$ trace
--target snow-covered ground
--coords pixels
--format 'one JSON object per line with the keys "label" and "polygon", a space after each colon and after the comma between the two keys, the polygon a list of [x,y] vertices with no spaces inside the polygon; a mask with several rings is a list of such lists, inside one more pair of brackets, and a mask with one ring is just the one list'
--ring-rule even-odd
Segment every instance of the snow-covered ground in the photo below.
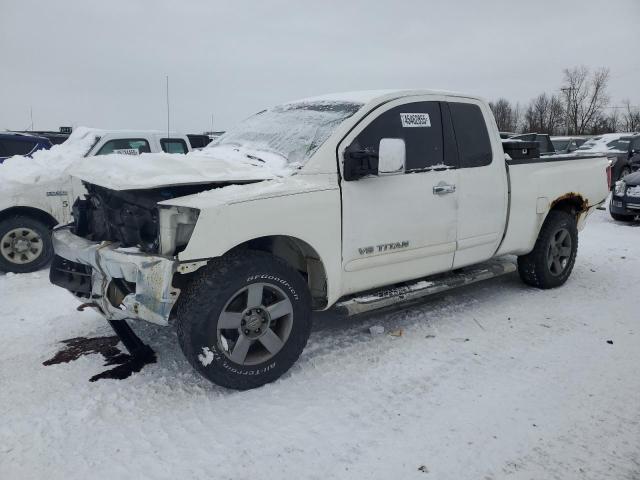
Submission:
{"label": "snow-covered ground", "polygon": [[[356,319],[341,319],[328,315],[317,316],[311,340],[296,367],[276,383],[248,392],[228,391],[208,383],[193,372],[180,352],[172,330],[141,324],[137,332],[155,348],[159,360],[126,379],[89,382],[91,377],[108,369],[101,354],[86,355],[68,363],[43,366],[60,348],[63,339],[112,335],[107,324],[94,312],[76,312],[77,303],[66,292],[48,285],[47,273],[0,276],[0,479],[94,479],[143,478],[234,479],[334,478],[399,479],[640,479],[640,312],[638,294],[640,283],[640,227],[613,222],[606,212],[597,211],[581,236],[577,265],[568,283],[558,290],[540,291],[523,285],[516,274],[466,288],[403,310]],[[402,329],[402,336],[369,334],[369,326],[382,325],[388,331]]]}

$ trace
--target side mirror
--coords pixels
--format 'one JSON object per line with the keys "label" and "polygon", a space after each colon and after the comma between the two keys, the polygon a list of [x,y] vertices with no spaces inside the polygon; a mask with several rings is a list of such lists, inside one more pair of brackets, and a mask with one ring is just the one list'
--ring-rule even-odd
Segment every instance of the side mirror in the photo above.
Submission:
{"label": "side mirror", "polygon": [[383,138],[380,142],[379,147],[378,170],[378,175],[389,175],[403,173],[405,172],[406,150],[405,142],[403,139],[393,138]]}
{"label": "side mirror", "polygon": [[345,181],[354,181],[366,176],[372,175],[376,175],[378,171],[378,155],[367,150],[354,148],[352,145],[345,150],[344,155],[343,177]]}

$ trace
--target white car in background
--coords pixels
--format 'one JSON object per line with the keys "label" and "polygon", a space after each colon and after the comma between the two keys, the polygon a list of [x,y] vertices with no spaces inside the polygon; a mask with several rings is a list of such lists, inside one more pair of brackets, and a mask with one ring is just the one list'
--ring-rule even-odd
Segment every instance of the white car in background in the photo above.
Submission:
{"label": "white car in background", "polygon": [[81,182],[73,181],[69,171],[85,158],[106,155],[118,155],[137,156],[148,153],[186,154],[192,150],[187,136],[153,131],[102,130],[79,127],[71,135],[67,141],[50,149],[36,152],[31,157],[15,156],[7,159],[0,167],[0,271],[20,273],[35,271],[48,264],[53,254],[50,236],[51,228],[57,224],[69,222],[71,218],[71,208],[76,197],[84,192]]}

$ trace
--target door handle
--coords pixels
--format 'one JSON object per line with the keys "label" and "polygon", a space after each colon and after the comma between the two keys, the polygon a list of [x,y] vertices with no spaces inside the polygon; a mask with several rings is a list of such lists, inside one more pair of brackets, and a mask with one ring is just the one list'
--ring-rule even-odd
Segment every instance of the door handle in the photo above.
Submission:
{"label": "door handle", "polygon": [[438,185],[434,186],[433,187],[433,194],[436,195],[443,195],[453,193],[457,190],[455,185],[447,184],[441,181]]}

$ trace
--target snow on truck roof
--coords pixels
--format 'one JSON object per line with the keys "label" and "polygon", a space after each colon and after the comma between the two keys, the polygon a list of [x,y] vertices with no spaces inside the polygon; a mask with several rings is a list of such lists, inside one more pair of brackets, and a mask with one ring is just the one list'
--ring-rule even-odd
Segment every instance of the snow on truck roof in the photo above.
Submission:
{"label": "snow on truck roof", "polygon": [[285,104],[305,103],[316,102],[340,102],[359,103],[363,104],[390,99],[421,95],[440,95],[455,96],[471,98],[480,98],[475,96],[444,90],[422,89],[386,89],[382,90],[368,90],[345,92],[338,92],[314,97],[310,97],[287,102]]}

